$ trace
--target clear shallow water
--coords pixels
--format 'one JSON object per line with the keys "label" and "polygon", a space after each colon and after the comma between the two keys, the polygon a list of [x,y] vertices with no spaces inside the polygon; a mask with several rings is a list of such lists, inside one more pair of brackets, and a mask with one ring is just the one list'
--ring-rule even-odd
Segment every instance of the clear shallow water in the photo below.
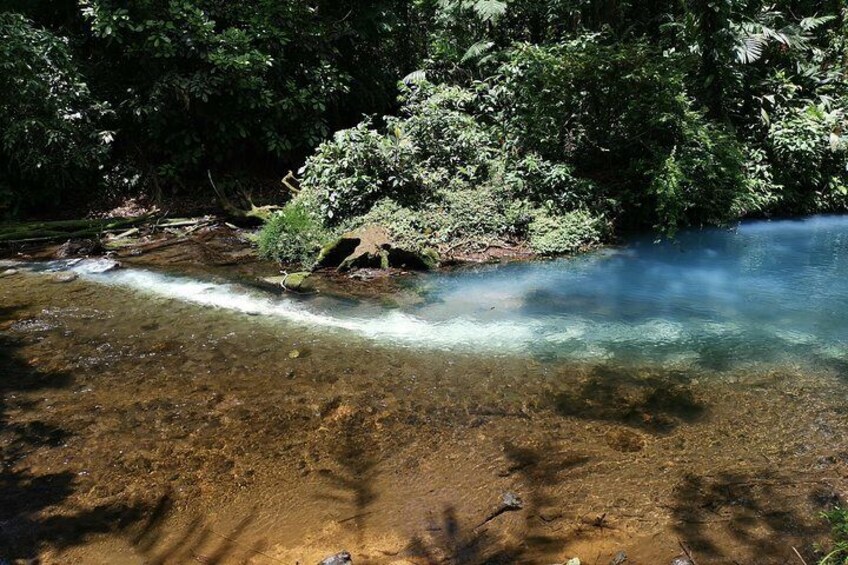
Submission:
{"label": "clear shallow water", "polygon": [[707,230],[683,232],[672,242],[655,243],[651,238],[635,238],[624,248],[549,262],[515,264],[423,277],[416,289],[423,300],[413,305],[392,310],[372,303],[319,298],[277,297],[240,285],[169,276],[145,270],[125,269],[100,274],[97,261],[58,262],[40,266],[49,270],[73,270],[87,279],[164,297],[334,332],[351,333],[380,343],[430,349],[527,356],[583,361],[657,365],[722,371],[753,364],[840,364],[848,361],[848,217],[814,217],[798,220],[744,223],[734,230]]}

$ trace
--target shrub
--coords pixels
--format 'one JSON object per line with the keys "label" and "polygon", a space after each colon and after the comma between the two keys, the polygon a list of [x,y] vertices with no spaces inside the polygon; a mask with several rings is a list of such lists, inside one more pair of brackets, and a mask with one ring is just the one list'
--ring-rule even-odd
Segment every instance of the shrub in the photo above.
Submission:
{"label": "shrub", "polygon": [[541,209],[536,214],[529,226],[529,242],[532,249],[536,252],[543,255],[552,255],[572,253],[598,244],[602,241],[603,229],[603,222],[597,217],[588,212],[581,210],[555,215]]}
{"label": "shrub", "polygon": [[393,200],[386,198],[376,203],[368,213],[348,221],[342,230],[346,231],[369,225],[379,225],[384,227],[392,239],[404,248],[417,251],[421,251],[431,244],[435,228],[430,217],[425,213],[401,206]]}
{"label": "shrub", "polygon": [[347,219],[367,213],[379,199],[394,196],[397,200],[408,201],[417,200],[423,196],[414,156],[416,147],[398,128],[390,134],[383,134],[372,128],[370,120],[365,120],[355,127],[337,132],[330,141],[321,144],[302,170],[304,194],[318,205],[323,221],[333,226]]}
{"label": "shrub", "polygon": [[723,224],[736,218],[737,197],[744,186],[744,160],[742,152],[734,138],[717,125],[707,122],[698,114],[690,111],[684,123],[680,145],[675,145],[660,166],[652,168],[651,194],[655,197],[656,228],[666,232],[674,232],[677,228],[688,225]]}
{"label": "shrub", "polygon": [[294,201],[288,204],[279,212],[272,216],[261,231],[258,240],[260,254],[264,257],[284,262],[297,263],[308,266],[312,263],[321,247],[328,239],[330,234],[310,210],[301,202]]}

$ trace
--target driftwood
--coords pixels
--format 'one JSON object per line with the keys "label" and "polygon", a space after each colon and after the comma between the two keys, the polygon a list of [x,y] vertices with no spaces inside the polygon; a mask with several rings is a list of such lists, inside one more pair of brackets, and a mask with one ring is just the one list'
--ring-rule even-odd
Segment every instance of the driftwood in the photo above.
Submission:
{"label": "driftwood", "polygon": [[255,222],[268,220],[273,213],[281,209],[279,206],[268,205],[266,206],[256,206],[252,201],[250,194],[242,192],[240,197],[247,204],[247,208],[242,208],[235,205],[225,191],[219,188],[214,181],[210,170],[207,170],[207,176],[210,184],[217,197],[219,204],[225,213],[233,220],[250,221]]}
{"label": "driftwood", "polygon": [[34,222],[0,225],[0,243],[8,244],[57,241],[70,239],[87,238],[97,238],[106,233],[121,233],[150,221],[153,216],[141,216],[132,218],[117,218],[86,220],[70,220],[46,222]]}
{"label": "driftwood", "polygon": [[89,219],[45,222],[31,222],[0,225],[0,244],[46,243],[76,239],[99,239],[108,234],[114,234],[110,241],[122,240],[137,235],[143,230],[154,232],[158,230],[171,230],[177,228],[186,228],[190,231],[213,224],[216,218],[208,216],[200,218],[166,218],[149,215],[130,218]]}

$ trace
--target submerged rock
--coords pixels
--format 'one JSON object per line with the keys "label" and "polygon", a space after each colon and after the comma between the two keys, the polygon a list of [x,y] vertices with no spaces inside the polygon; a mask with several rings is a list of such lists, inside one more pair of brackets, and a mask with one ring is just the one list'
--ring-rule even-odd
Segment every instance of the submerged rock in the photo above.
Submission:
{"label": "submerged rock", "polygon": [[318,565],[352,565],[352,559],[351,554],[347,551],[343,551],[336,554],[325,558],[321,561],[320,561]]}
{"label": "submerged rock", "polygon": [[52,281],[56,283],[68,283],[74,281],[78,278],[78,274],[71,272],[63,272],[53,275]]}
{"label": "submerged rock", "polygon": [[518,495],[513,492],[509,491],[502,494],[501,504],[504,510],[518,510],[523,508],[523,502]]}
{"label": "submerged rock", "polygon": [[430,270],[438,265],[438,255],[433,249],[420,252],[404,248],[392,241],[387,231],[379,226],[368,226],[344,234],[336,240],[322,249],[316,262],[316,268],[335,268],[342,271],[358,268],[377,268],[386,269],[391,267],[416,270]]}
{"label": "submerged rock", "polygon": [[605,433],[605,441],[611,448],[619,452],[630,453],[641,451],[644,447],[646,442],[642,436],[632,431],[625,429],[615,429]]}

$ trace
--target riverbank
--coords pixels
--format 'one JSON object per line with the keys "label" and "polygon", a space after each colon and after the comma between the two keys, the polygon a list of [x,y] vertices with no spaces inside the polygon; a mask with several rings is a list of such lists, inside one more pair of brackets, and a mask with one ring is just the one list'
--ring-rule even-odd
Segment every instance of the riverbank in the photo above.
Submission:
{"label": "riverbank", "polygon": [[[667,563],[685,546],[699,563],[787,563],[796,558],[793,547],[813,563],[815,541],[825,542],[828,528],[816,516],[845,493],[848,446],[843,374],[833,366],[814,373],[787,366],[778,369],[722,372],[622,368],[610,363],[590,364],[397,349],[295,325],[76,280],[58,285],[50,276],[20,272],[1,281],[0,355],[12,378],[4,380],[2,402],[4,460],[0,554],[22,559],[39,555],[44,563],[187,562],[309,563],[346,548],[357,563],[555,563],[577,555],[586,563],[607,563],[622,550],[632,563]],[[507,492],[520,496],[523,508],[488,519]]]}
{"label": "riverbank", "polygon": [[[302,271],[301,265],[287,265],[260,258],[256,244],[258,228],[237,226],[223,217],[212,215],[172,218],[157,216],[151,212],[140,216],[112,217],[101,219],[28,222],[0,225],[0,259],[27,261],[96,257],[108,257],[127,265],[197,275],[215,274],[282,290],[280,274]],[[415,277],[416,271],[400,268],[357,268],[341,271],[331,268],[317,269],[310,278],[307,292],[323,292],[333,295],[370,298],[392,297],[403,292],[404,280]],[[477,265],[540,259],[524,245],[499,245],[478,247],[458,246],[441,256],[438,269],[449,270]],[[298,288],[286,289],[297,292]]]}

